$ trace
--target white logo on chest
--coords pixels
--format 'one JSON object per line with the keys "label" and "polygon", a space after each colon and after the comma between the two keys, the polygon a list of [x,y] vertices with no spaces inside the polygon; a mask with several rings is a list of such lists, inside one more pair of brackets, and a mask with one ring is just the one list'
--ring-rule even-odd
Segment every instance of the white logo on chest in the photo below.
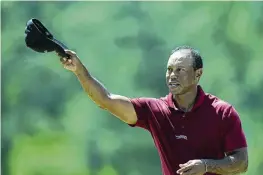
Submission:
{"label": "white logo on chest", "polygon": [[183,139],[188,140],[187,137],[188,136],[182,135],[175,135],[176,139]]}

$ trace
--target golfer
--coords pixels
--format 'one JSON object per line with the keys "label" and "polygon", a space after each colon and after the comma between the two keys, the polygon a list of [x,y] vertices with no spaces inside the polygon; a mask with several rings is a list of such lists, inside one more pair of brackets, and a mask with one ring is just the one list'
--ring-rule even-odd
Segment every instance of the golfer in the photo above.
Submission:
{"label": "golfer", "polygon": [[[70,59],[62,58],[60,59],[63,65],[66,69],[71,71],[76,75],[85,91],[89,96],[98,106],[114,115],[124,122],[133,127],[142,127],[150,132],[160,156],[163,175],[174,175],[178,174],[187,175],[228,175],[239,174],[247,171],[248,165],[247,140],[243,131],[239,115],[233,106],[227,102],[211,94],[205,92],[199,84],[203,71],[203,63],[202,58],[198,51],[188,46],[180,46],[172,51],[167,64],[166,81],[169,92],[165,97],[155,98],[144,97],[138,98],[130,98],[112,93],[105,88],[102,83],[95,79],[89,70],[83,65],[77,55],[73,51],[65,50],[70,55]],[[155,72],[155,70],[150,71]]]}

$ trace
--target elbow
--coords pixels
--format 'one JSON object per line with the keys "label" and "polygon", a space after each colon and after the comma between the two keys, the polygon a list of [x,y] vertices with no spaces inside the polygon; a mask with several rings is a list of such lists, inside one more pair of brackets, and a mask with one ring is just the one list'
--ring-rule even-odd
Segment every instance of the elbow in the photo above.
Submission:
{"label": "elbow", "polygon": [[103,102],[97,102],[97,106],[102,109],[104,110],[108,110],[107,105],[105,102],[106,101],[101,101]]}
{"label": "elbow", "polygon": [[92,98],[90,99],[100,108],[104,110],[107,110],[107,103],[108,99],[105,98],[101,100]]}
{"label": "elbow", "polygon": [[96,103],[100,108],[104,110],[110,111],[113,109],[111,109],[113,105],[112,104],[112,99],[110,95],[111,94],[106,94],[108,95],[103,96],[101,99],[96,102]]}

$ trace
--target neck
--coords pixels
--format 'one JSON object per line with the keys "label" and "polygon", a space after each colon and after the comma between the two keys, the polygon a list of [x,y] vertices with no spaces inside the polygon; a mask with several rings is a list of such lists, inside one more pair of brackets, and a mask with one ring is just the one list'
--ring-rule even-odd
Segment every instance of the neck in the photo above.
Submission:
{"label": "neck", "polygon": [[173,98],[180,109],[182,109],[182,110],[187,112],[187,111],[191,110],[194,105],[197,94],[197,87],[192,88],[189,92],[188,92],[184,94],[180,95],[173,95]]}

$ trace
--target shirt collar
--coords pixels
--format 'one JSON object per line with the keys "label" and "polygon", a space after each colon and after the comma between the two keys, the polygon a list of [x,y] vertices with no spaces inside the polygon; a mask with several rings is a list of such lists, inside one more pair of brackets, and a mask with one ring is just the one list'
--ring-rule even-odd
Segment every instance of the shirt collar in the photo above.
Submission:
{"label": "shirt collar", "polygon": [[[197,87],[197,98],[195,103],[192,109],[190,110],[192,111],[198,108],[199,107],[200,107],[204,100],[205,94],[201,86],[199,84]],[[181,111],[180,110],[173,101],[173,97],[172,93],[169,93],[168,96],[168,105],[171,109],[172,108],[177,111]]]}

